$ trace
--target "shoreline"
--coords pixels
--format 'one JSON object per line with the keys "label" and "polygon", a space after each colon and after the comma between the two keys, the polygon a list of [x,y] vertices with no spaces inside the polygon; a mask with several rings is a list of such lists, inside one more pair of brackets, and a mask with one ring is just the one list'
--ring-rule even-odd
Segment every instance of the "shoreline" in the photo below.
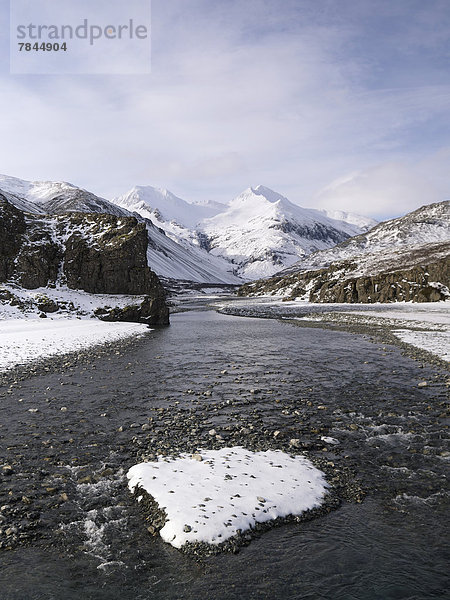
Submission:
{"label": "shoreline", "polygon": [[[414,344],[410,341],[404,341],[393,332],[397,330],[402,330],[424,332],[446,332],[446,323],[436,323],[425,321],[421,321],[419,312],[416,319],[405,319],[404,316],[396,318],[394,313],[399,310],[396,304],[392,316],[386,317],[390,305],[383,304],[371,305],[363,305],[363,307],[370,306],[371,310],[363,310],[362,305],[326,304],[309,304],[289,306],[293,310],[283,311],[283,305],[274,302],[265,304],[255,305],[256,309],[237,306],[233,307],[231,303],[220,306],[210,305],[218,313],[241,317],[268,319],[276,319],[298,327],[313,328],[344,332],[368,336],[379,342],[396,346],[402,349],[407,357],[449,370],[450,363],[434,352]],[[377,316],[378,309],[383,312],[383,316]],[[448,308],[450,320],[450,302]],[[427,314],[425,310],[421,313]]]}
{"label": "shoreline", "polygon": [[[429,351],[402,340],[393,333],[393,329],[404,329],[404,323],[396,325],[388,324],[385,316],[379,318],[373,309],[373,316],[354,308],[340,311],[337,307],[342,308],[346,305],[332,305],[333,312],[314,312],[313,315],[320,315],[321,319],[275,313],[269,314],[247,308],[233,307],[234,300],[227,305],[201,303],[197,306],[176,307],[171,314],[173,315],[185,312],[212,310],[221,314],[239,317],[269,319],[279,320],[298,327],[336,331],[357,335],[367,336],[371,341],[393,345],[402,349],[405,355],[412,359],[445,369],[450,371],[450,363]],[[88,364],[90,359],[108,356],[114,351],[124,352],[155,329],[141,324],[142,332],[137,331],[116,339],[101,341],[79,349],[40,357],[24,363],[18,363],[0,370],[0,386],[11,380],[18,381],[44,373],[55,372],[68,366]],[[413,327],[415,321],[411,320],[410,331],[423,331]],[[74,319],[57,319],[71,322]],[[270,309],[277,305],[269,304]],[[304,306],[297,307],[304,310]]]}

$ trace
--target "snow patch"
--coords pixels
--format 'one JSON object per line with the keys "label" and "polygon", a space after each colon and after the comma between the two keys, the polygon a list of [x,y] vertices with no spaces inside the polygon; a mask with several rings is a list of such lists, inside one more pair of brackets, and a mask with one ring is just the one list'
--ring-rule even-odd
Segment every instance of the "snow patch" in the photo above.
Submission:
{"label": "snow patch", "polygon": [[444,331],[440,332],[434,331],[423,331],[401,330],[394,330],[392,333],[402,341],[418,348],[429,352],[446,361],[450,361],[450,331]]}
{"label": "snow patch", "polygon": [[241,531],[247,530],[260,523],[291,515],[299,515],[308,510],[321,505],[328,486],[323,473],[303,456],[292,457],[280,451],[253,452],[241,447],[232,447],[219,450],[203,450],[194,455],[183,454],[178,458],[160,458],[157,462],[141,463],[133,466],[127,473],[129,489],[141,488],[151,495],[168,517],[160,533],[163,540],[178,549],[188,542],[202,542],[218,545]]}
{"label": "snow patch", "polygon": [[115,342],[130,337],[142,334],[149,331],[147,325],[132,323],[111,323],[94,320],[62,319],[53,320],[49,319],[23,319],[0,320],[0,372],[21,364],[28,363],[53,356],[76,351],[84,350],[90,347],[110,342]]}

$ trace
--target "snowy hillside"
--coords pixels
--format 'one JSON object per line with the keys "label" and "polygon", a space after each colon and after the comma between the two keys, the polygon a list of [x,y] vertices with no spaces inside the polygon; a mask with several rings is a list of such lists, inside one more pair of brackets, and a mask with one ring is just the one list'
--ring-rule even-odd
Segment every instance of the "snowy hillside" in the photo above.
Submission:
{"label": "snowy hillside", "polygon": [[[204,283],[237,284],[242,281],[232,273],[233,266],[223,259],[212,256],[205,250],[183,238],[166,235],[159,227],[160,223],[156,218],[136,211],[146,222],[149,237],[148,262],[151,269],[161,277]],[[132,212],[71,184],[62,182],[31,182],[0,174],[0,192],[19,209],[36,214],[62,214],[68,212],[87,212],[112,214],[118,216],[130,216]]]}
{"label": "snowy hillside", "polygon": [[269,276],[294,263],[301,257],[318,250],[328,248],[362,232],[358,226],[332,219],[316,210],[301,208],[279,194],[262,186],[249,188],[229,203],[227,210],[203,222],[201,227],[208,237],[212,254],[226,257],[239,265],[238,273],[246,279],[253,279],[264,276]]}
{"label": "snowy hillside", "polygon": [[419,209],[400,218],[381,223],[370,231],[355,237],[331,249],[317,252],[281,272],[277,276],[248,284],[239,291],[242,295],[280,295],[290,299],[300,299],[312,302],[386,302],[405,301],[426,302],[444,300],[450,296],[450,205],[448,201],[424,206]]}
{"label": "snowy hillside", "polygon": [[355,261],[355,274],[367,274],[377,270],[379,264],[387,264],[392,261],[397,263],[396,256],[403,256],[402,260],[406,260],[405,255],[413,251],[417,253],[422,246],[437,244],[450,241],[450,201],[426,205],[402,217],[380,223],[368,232],[355,237],[341,244],[327,250],[315,253],[282,272],[288,273],[323,268],[340,261]]}
{"label": "snowy hillside", "polygon": [[121,210],[114,204],[83,189],[66,182],[31,182],[8,176],[0,175],[0,190],[13,197],[7,198],[20,209],[35,213],[60,214],[77,211],[82,212],[108,213],[117,216],[128,216],[128,212]]}
{"label": "snowy hillside", "polygon": [[227,261],[239,276],[247,280],[271,275],[296,262],[299,258],[317,250],[328,248],[362,232],[372,224],[371,220],[357,215],[339,214],[340,220],[334,219],[317,210],[301,208],[279,194],[262,186],[247,189],[227,205],[215,202],[195,203],[190,204],[170,192],[146,186],[139,186],[114,201],[117,205],[150,219],[170,237],[187,248],[198,246],[208,251],[211,258]]}

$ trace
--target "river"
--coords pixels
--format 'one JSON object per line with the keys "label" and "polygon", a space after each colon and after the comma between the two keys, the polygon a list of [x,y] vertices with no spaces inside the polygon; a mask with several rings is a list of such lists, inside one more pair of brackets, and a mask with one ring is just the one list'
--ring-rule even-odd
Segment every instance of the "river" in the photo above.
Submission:
{"label": "river", "polygon": [[[359,334],[299,326],[273,319],[242,318],[200,309],[172,315],[170,328],[156,330],[128,345],[78,361],[68,359],[22,379],[5,379],[1,392],[0,440],[2,463],[11,467],[1,478],[0,595],[1,600],[76,599],[275,599],[425,599],[448,597],[448,490],[445,477],[448,467],[448,432],[444,419],[447,372],[441,367],[411,359],[398,348]],[[213,445],[208,432],[213,426],[223,437],[222,446],[248,443],[253,447],[287,447],[289,437],[297,437],[310,458],[325,461],[346,473],[348,488],[362,492],[340,496],[340,506],[327,514],[305,522],[285,524],[263,533],[237,553],[195,559],[174,549],[148,533],[141,512],[127,490],[125,473],[132,464],[165,449],[191,450],[193,438],[200,448]],[[322,436],[334,437],[340,444],[323,443]]]}

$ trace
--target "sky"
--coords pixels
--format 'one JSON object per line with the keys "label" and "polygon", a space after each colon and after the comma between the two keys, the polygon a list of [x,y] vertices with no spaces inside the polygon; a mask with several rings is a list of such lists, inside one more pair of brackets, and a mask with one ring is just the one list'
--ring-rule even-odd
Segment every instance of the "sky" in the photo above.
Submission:
{"label": "sky", "polygon": [[[136,75],[10,75],[8,35],[0,43],[0,172],[28,180],[65,180],[111,200],[138,184],[166,188],[188,201],[211,200],[227,202],[249,186],[266,185],[304,207],[347,210],[380,219],[401,215],[422,205],[450,198],[450,1],[446,0],[152,0],[152,73]],[[9,31],[9,1],[0,0],[0,22],[3,31]]]}

